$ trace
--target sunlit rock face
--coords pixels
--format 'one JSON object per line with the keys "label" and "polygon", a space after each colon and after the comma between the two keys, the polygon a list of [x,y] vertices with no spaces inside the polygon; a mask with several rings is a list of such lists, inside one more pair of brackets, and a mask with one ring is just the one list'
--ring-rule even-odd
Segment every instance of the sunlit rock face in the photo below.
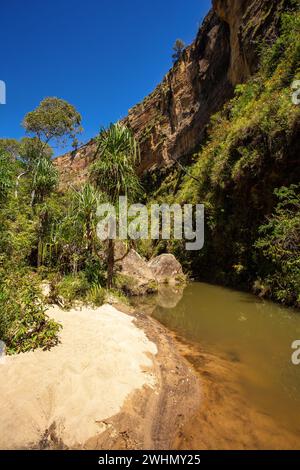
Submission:
{"label": "sunlit rock face", "polygon": [[[175,160],[191,155],[199,146],[203,140],[210,117],[222,107],[226,101],[232,97],[235,85],[246,81],[257,70],[259,62],[259,45],[264,41],[270,42],[275,38],[278,31],[280,12],[288,8],[290,0],[213,0],[213,7],[205,19],[192,45],[186,48],[182,57],[172,68],[153,92],[129,111],[124,121],[134,132],[141,145],[141,160],[138,170],[140,174],[153,169],[172,165]],[[80,184],[86,179],[89,165],[95,153],[95,143],[92,141],[77,151],[56,159],[56,164],[61,174],[62,186],[66,187],[70,184]]]}
{"label": "sunlit rock face", "polygon": [[209,117],[221,107],[224,102],[232,93],[232,87],[227,77],[227,72],[230,61],[230,47],[228,26],[220,20],[215,13],[211,12],[207,17],[194,43],[186,49],[181,60],[177,62],[154,92],[141,103],[130,110],[128,116],[125,120],[134,131],[141,143],[141,158],[140,173],[158,166],[171,164],[176,160],[192,152],[202,140]]}
{"label": "sunlit rock face", "polygon": [[219,18],[229,26],[230,36],[230,63],[228,71],[228,75],[230,82],[234,85],[243,82],[256,72],[259,62],[259,45],[272,43],[277,36],[280,24],[280,14],[291,6],[291,0],[213,0],[213,8]]}

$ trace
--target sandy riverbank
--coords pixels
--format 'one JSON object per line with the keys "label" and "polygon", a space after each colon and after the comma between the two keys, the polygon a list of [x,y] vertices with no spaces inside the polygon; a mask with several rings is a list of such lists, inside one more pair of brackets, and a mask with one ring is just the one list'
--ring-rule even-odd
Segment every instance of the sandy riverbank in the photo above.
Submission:
{"label": "sandy riverbank", "polygon": [[171,339],[160,325],[147,317],[127,315],[108,304],[96,310],[86,307],[80,310],[63,311],[57,307],[51,307],[48,314],[62,324],[61,343],[50,351],[36,351],[7,358],[5,363],[1,365],[0,402],[0,449],[37,448],[87,448],[91,449],[112,448],[169,448],[178,430],[191,415],[196,405],[194,397],[198,397],[198,382],[189,366],[178,354]]}

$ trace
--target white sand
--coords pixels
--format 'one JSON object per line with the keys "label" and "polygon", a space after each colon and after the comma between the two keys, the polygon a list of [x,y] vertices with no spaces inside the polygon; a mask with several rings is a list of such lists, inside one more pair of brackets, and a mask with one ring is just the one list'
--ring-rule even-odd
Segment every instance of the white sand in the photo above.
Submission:
{"label": "white sand", "polygon": [[157,347],[148,340],[144,333],[134,325],[132,317],[120,312],[110,305],[106,305],[96,310],[85,308],[81,311],[75,310],[65,312],[56,307],[51,307],[47,314],[62,323],[64,328],[61,333],[61,344],[47,352],[37,351],[6,358],[5,363],[0,365],[0,449],[22,448],[37,443],[52,423],[56,421],[59,431],[59,436],[67,446],[80,446],[89,438],[104,430],[102,421],[118,413],[129,394],[144,385],[154,386],[155,380],[150,371],[152,365],[151,354],[157,354]]}

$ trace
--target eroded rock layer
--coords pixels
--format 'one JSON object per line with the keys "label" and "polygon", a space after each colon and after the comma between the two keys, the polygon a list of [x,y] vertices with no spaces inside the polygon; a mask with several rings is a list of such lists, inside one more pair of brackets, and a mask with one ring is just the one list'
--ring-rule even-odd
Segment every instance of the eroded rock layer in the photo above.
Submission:
{"label": "eroded rock layer", "polygon": [[[263,41],[270,42],[275,38],[278,31],[280,12],[288,8],[291,0],[213,0],[213,6],[204,21],[195,40],[185,51],[181,59],[175,64],[155,90],[140,103],[130,110],[124,122],[132,128],[141,145],[141,162],[138,170],[140,174],[148,170],[170,165],[176,160],[189,155],[201,144],[205,135],[205,130],[211,116],[220,109],[231,96],[236,85],[245,81],[256,71],[259,63],[259,49]],[[56,164],[60,171],[63,188],[72,184],[81,184],[87,176],[87,169],[95,153],[95,144],[93,140],[75,152],[70,153],[56,159]]]}

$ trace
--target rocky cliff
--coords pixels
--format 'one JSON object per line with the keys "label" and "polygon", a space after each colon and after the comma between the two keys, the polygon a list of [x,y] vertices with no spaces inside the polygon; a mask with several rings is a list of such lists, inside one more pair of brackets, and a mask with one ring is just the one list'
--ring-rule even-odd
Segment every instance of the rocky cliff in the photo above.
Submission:
{"label": "rocky cliff", "polygon": [[[191,46],[187,47],[182,57],[173,67],[154,91],[141,102],[130,110],[124,122],[132,128],[141,145],[141,162],[138,171],[141,173],[158,167],[171,165],[176,160],[192,154],[203,140],[209,119],[232,96],[235,85],[244,81],[257,70],[259,59],[259,48],[262,42],[271,42],[278,32],[280,12],[289,8],[290,0],[213,0],[213,5]],[[70,183],[81,183],[86,178],[88,166],[95,154],[95,143],[91,141],[76,152],[70,153],[56,159],[56,164],[60,171],[63,185]]]}

